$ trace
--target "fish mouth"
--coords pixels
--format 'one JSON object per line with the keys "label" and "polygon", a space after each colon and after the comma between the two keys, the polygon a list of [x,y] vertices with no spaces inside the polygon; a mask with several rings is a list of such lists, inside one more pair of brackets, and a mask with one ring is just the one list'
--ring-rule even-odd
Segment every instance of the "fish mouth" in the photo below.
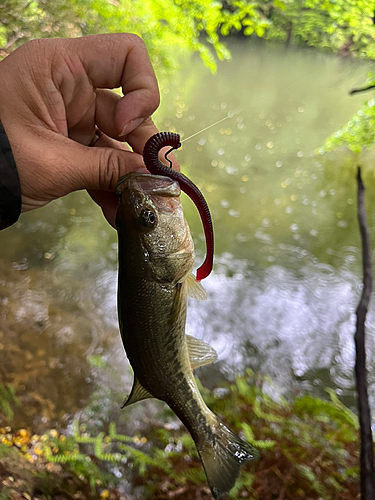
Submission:
{"label": "fish mouth", "polygon": [[125,204],[129,204],[133,206],[136,212],[148,202],[160,213],[172,213],[181,207],[180,196],[181,190],[178,182],[168,177],[164,176],[135,173],[130,173],[119,179],[116,189],[119,199],[119,205]]}
{"label": "fish mouth", "polygon": [[141,192],[147,195],[153,195],[167,197],[179,197],[181,193],[181,190],[178,182],[166,176],[145,174],[132,172],[120,178],[116,186],[116,193],[121,198],[122,192],[126,189],[128,189]]}

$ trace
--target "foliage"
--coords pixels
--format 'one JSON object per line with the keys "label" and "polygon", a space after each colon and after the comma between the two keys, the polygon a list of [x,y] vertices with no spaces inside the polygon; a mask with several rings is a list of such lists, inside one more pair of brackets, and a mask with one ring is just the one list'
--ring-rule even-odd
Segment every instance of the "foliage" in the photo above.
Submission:
{"label": "foliage", "polygon": [[[373,145],[375,140],[375,98],[372,99],[364,103],[360,110],[341,128],[326,139],[323,145],[318,151],[318,153],[322,154],[336,149],[342,145],[346,145],[349,149],[355,153],[361,153],[364,148],[370,149]],[[370,72],[368,75],[368,81],[364,89],[374,85],[373,76]]]}
{"label": "foliage", "polygon": [[351,119],[348,123],[328,138],[318,152],[322,153],[333,150],[344,144],[351,150],[356,153],[360,153],[363,148],[370,148],[373,146],[375,138],[375,99],[372,99],[365,103],[362,107]]}
{"label": "foliage", "polygon": [[[308,395],[297,397],[290,403],[281,397],[276,401],[267,394],[275,392],[271,382],[253,376],[249,370],[249,377],[237,377],[235,385],[231,386],[231,405],[239,410],[232,416],[231,424],[243,430],[248,441],[259,448],[263,449],[261,461],[254,475],[252,486],[243,488],[257,498],[270,498],[270,491],[264,491],[264,484],[263,470],[268,471],[266,483],[270,489],[284,492],[285,497],[297,498],[354,498],[357,488],[351,476],[356,471],[358,428],[357,418],[351,411],[343,406],[334,393],[330,392],[331,402]],[[226,416],[228,409],[225,396],[214,403],[213,410]],[[237,489],[241,490],[240,480],[237,484]],[[347,496],[338,496],[344,491]]]}
{"label": "foliage", "polygon": [[[9,500],[16,498],[33,498],[74,500],[95,499],[103,498],[99,493],[100,483],[95,484],[95,490],[89,486],[91,482],[87,479],[91,473],[90,467],[84,470],[85,476],[69,471],[66,466],[65,470],[60,464],[49,462],[44,455],[44,447],[52,447],[53,454],[57,451],[56,440],[63,442],[65,438],[64,434],[59,436],[57,431],[53,429],[41,436],[31,434],[28,429],[21,429],[15,432],[8,426],[0,431],[0,476],[1,492],[0,499]],[[118,496],[111,495],[110,500],[119,500]],[[106,480],[113,482],[109,474]]]}
{"label": "foliage", "polygon": [[[262,500],[273,498],[272,492],[277,491],[283,498],[304,499],[353,499],[359,492],[359,444],[357,416],[340,402],[334,391],[328,390],[329,399],[325,400],[308,395],[297,396],[291,402],[279,396],[276,400],[269,395],[278,393],[270,379],[257,377],[249,370],[245,375],[237,377],[234,382],[214,391],[199,387],[212,410],[235,431],[243,435],[246,440],[261,451],[261,457],[258,463],[244,466],[230,495],[232,499],[247,498]],[[146,436],[130,437],[117,431],[114,422],[107,429],[92,437],[83,426],[74,421],[71,435],[58,434],[57,430],[52,430],[42,436],[31,436],[28,430],[22,429],[14,434],[8,429],[0,429],[0,453],[4,455],[2,448],[15,448],[32,464],[48,461],[52,467],[59,467],[89,486],[94,497],[108,491],[115,492],[119,474],[114,475],[112,471],[116,468],[134,487],[142,486],[145,498],[154,500],[202,498],[209,497],[205,475],[192,439],[183,428],[151,425]]]}
{"label": "foliage", "polygon": [[0,414],[3,413],[8,421],[12,421],[14,415],[13,406],[20,404],[18,399],[15,394],[14,388],[10,385],[0,384]]}
{"label": "foliage", "polygon": [[81,453],[79,449],[79,445],[90,444],[93,448],[95,459],[111,462],[120,462],[123,457],[119,454],[113,453],[114,454],[106,453],[103,448],[104,432],[99,433],[95,438],[85,434],[80,434],[77,420],[73,425],[73,438],[63,440],[55,438],[47,442],[43,443],[43,454],[51,463],[67,464],[71,472],[79,477],[88,481],[94,493],[97,485],[101,485],[111,480],[111,476],[107,473],[103,472],[89,454]]}
{"label": "foliage", "polygon": [[374,3],[368,0],[339,0],[332,2],[325,0],[285,0],[284,8],[275,8],[271,2],[263,2],[264,13],[271,21],[270,27],[266,34],[267,38],[283,40],[287,42],[304,43],[310,46],[323,49],[327,48],[344,54],[353,53],[362,57],[375,58],[375,46],[374,39],[375,29],[373,17],[374,13]]}
{"label": "foliage", "polygon": [[55,2],[18,0],[6,0],[0,6],[0,55],[4,56],[12,50],[29,39],[60,36],[76,36],[109,32],[125,32],[136,33],[144,39],[154,65],[158,68],[162,67],[170,69],[176,65],[179,49],[186,49],[191,52],[198,52],[204,62],[213,72],[216,67],[212,49],[219,59],[228,59],[231,55],[219,38],[219,32],[228,33],[232,29],[241,30],[243,26],[261,36],[267,23],[260,11],[256,9],[257,5],[243,0],[229,0],[225,9],[220,1],[202,0],[143,0],[142,2],[130,0],[59,0]]}
{"label": "foliage", "polygon": [[[103,432],[92,438],[86,431],[85,426],[79,426],[77,419],[73,424],[73,435],[63,440],[55,440],[43,446],[44,456],[53,463],[67,464],[70,470],[80,477],[87,479],[94,491],[97,484],[103,485],[107,482],[116,483],[115,477],[111,482],[108,473],[104,473],[97,464],[98,461],[121,464],[127,464],[137,469],[139,476],[145,476],[149,469],[155,469],[179,482],[179,478],[175,473],[167,455],[162,450],[155,448],[146,453],[140,449],[149,441],[144,437],[131,437],[117,433],[115,424],[110,422],[107,435]],[[85,453],[80,450],[85,445],[91,445]]]}
{"label": "foliage", "polygon": [[[280,396],[276,401],[268,394],[277,392],[270,380],[260,378],[249,371],[246,375],[237,377],[234,383],[212,392],[200,387],[210,407],[232,428],[238,432],[251,444],[261,450],[261,460],[256,464],[249,464],[243,468],[230,498],[255,498],[259,500],[271,498],[272,491],[284,492],[285,497],[296,499],[345,499],[354,498],[358,492],[358,426],[357,417],[341,403],[333,391],[328,389],[329,401],[307,395],[298,396],[291,403]],[[192,439],[183,428],[171,430],[169,426],[149,428],[148,437],[143,436],[130,437],[117,432],[114,422],[110,424],[107,433],[101,432],[94,437],[87,433],[85,426],[80,426],[75,420],[71,436],[60,435],[54,430],[43,436],[30,437],[25,430],[18,434],[18,446],[25,457],[32,461],[35,455],[63,467],[91,486],[92,494],[103,488],[113,488],[119,481],[111,472],[114,465],[136,486],[142,486],[150,499],[168,499],[172,493],[174,498],[188,498],[199,490],[203,495],[207,490],[206,479]],[[15,445],[15,439],[6,434],[2,439],[2,443],[9,446]]]}
{"label": "foliage", "polygon": [[80,22],[85,17],[85,11],[84,2],[78,2],[71,0],[54,0],[54,2],[42,1],[12,0],[3,0],[0,4],[0,56],[4,56],[12,50],[32,38],[61,37],[77,36],[82,33]]}
{"label": "foliage", "polygon": [[341,0],[334,2],[323,0],[258,0],[251,2],[247,0],[145,0],[141,1],[127,0],[57,0],[53,2],[42,0],[6,0],[0,6],[0,57],[4,56],[21,44],[32,38],[57,37],[70,37],[107,32],[129,32],[138,34],[144,39],[154,65],[158,69],[164,68],[170,70],[176,67],[180,49],[199,53],[203,61],[213,72],[216,68],[214,53],[220,59],[230,59],[230,53],[219,37],[238,33],[271,39],[283,40],[287,43],[303,43],[314,47],[325,48],[346,53],[352,52],[362,57],[375,58],[373,4],[368,0]]}

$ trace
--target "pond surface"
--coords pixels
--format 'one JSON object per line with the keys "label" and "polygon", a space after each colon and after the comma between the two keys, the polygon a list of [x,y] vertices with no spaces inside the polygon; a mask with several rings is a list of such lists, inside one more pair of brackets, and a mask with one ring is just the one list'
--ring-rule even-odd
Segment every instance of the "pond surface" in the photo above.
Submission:
{"label": "pond surface", "polygon": [[[346,150],[324,155],[315,153],[326,137],[347,122],[362,104],[363,96],[349,97],[348,90],[363,83],[372,64],[306,50],[245,42],[232,46],[233,61],[219,64],[215,77],[196,58],[183,60],[182,68],[162,91],[162,105],[155,118],[160,130],[178,131],[184,139],[219,120],[228,119],[186,141],[177,155],[183,170],[203,191],[213,214],[216,244],[215,270],[205,282],[209,300],[189,303],[187,333],[208,341],[218,352],[219,362],[200,371],[204,384],[214,387],[222,377],[231,377],[247,368],[270,374],[285,396],[303,389],[324,396],[324,387],[334,387],[348,405],[354,405],[353,375],[355,310],[361,291],[361,250],[356,215],[356,192],[355,171],[358,160],[364,169],[370,230],[375,235],[374,187],[375,183],[374,154],[368,153],[359,159]],[[65,426],[77,410],[87,419],[125,418],[118,406],[130,389],[132,378],[119,336],[116,311],[117,235],[85,192],[78,192],[35,212],[22,215],[17,225],[0,233],[0,371],[2,382],[13,384],[22,402],[16,416],[17,423],[40,431],[52,425]],[[193,203],[184,198],[184,208],[196,245],[198,266],[204,257],[203,231]],[[375,395],[374,307],[368,316],[367,335],[370,390],[373,403]],[[158,405],[147,402],[133,406],[130,433],[156,415]]]}

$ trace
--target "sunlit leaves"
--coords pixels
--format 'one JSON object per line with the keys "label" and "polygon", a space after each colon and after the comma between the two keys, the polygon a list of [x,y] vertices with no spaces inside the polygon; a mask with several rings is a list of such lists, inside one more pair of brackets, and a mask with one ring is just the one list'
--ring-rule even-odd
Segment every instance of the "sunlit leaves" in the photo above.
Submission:
{"label": "sunlit leaves", "polygon": [[244,34],[249,35],[255,31],[260,38],[265,34],[265,28],[268,26],[269,22],[264,16],[261,9],[259,7],[259,3],[251,2],[244,0],[235,0],[227,4],[225,9],[222,9],[222,21],[220,30],[221,34],[225,36],[234,31],[240,31],[244,28]]}
{"label": "sunlit leaves", "polygon": [[[172,69],[176,64],[176,53],[181,49],[199,53],[205,65],[215,72],[216,67],[215,56],[221,59],[230,59],[230,53],[219,37],[244,30],[245,34],[256,33],[258,37],[263,37],[270,22],[264,15],[261,4],[272,6],[274,2],[250,2],[246,0],[229,0],[224,4],[217,0],[59,0],[53,2],[34,1],[28,3],[24,0],[6,0],[5,4],[0,6],[0,17],[2,24],[0,35],[0,57],[5,55],[30,38],[37,38],[59,36],[77,36],[107,32],[129,32],[138,34],[144,39],[154,65],[158,68]],[[275,5],[284,5],[282,0],[277,0]]]}
{"label": "sunlit leaves", "polygon": [[41,38],[61,36],[76,36],[81,33],[81,24],[87,10],[83,2],[79,0],[55,0],[52,2],[33,1],[29,2],[25,0],[5,0],[0,3],[0,58],[4,56],[16,47],[32,38]]}
{"label": "sunlit leaves", "polygon": [[356,153],[360,153],[363,148],[369,148],[374,145],[375,137],[375,99],[371,99],[369,102],[365,103],[362,107],[351,119],[348,123],[329,137],[325,142],[319,152],[324,153],[324,152],[333,150],[344,144],[351,150]]}
{"label": "sunlit leaves", "polygon": [[[335,51],[340,51],[345,54],[352,53],[364,57],[374,58],[375,48],[374,40],[375,34],[375,28],[373,20],[374,8],[373,2],[363,0],[359,3],[355,0],[338,0],[334,2],[326,0],[285,0],[285,9],[275,3],[276,8],[269,12],[269,18],[272,22],[266,33],[267,38],[274,38],[297,43],[302,42],[314,47],[323,48],[328,48]],[[267,6],[268,2],[263,2],[259,5]]]}
{"label": "sunlit leaves", "polygon": [[4,56],[19,45],[31,38],[62,36],[76,36],[107,32],[135,32],[144,39],[156,68],[173,69],[176,65],[176,52],[181,49],[199,53],[205,65],[213,72],[216,68],[215,56],[221,59],[230,59],[230,54],[219,37],[240,32],[247,36],[263,37],[297,43],[304,43],[316,47],[351,52],[370,58],[375,57],[375,29],[373,21],[373,6],[370,1],[340,0],[333,2],[326,0],[228,0],[224,2],[217,0],[132,0],[56,0],[52,2],[17,0],[6,0],[0,7],[0,57]]}

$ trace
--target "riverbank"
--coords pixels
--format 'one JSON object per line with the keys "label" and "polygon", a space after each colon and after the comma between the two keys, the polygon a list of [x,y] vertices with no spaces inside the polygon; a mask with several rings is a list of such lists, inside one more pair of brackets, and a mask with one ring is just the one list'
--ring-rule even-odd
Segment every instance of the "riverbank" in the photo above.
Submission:
{"label": "riverbank", "polygon": [[[3,487],[0,496],[1,500],[30,499],[40,500],[103,499],[194,500],[207,500],[211,498],[193,441],[178,422],[170,423],[171,412],[165,409],[166,425],[151,425],[143,435],[125,436],[111,423],[92,436],[87,428],[76,421],[64,432],[60,433],[53,429],[40,436],[32,434],[31,429],[12,429],[9,425],[0,429],[0,483]],[[277,388],[270,379],[260,377],[249,371],[232,382],[210,392],[201,386],[201,391],[210,407],[233,429],[261,451],[261,459],[243,468],[235,487],[230,494],[231,499],[284,500],[291,498],[295,500],[352,500],[359,495],[359,448],[358,425],[356,416],[341,403],[332,390],[327,391],[327,401],[304,394],[297,395],[291,402],[276,396]]]}

